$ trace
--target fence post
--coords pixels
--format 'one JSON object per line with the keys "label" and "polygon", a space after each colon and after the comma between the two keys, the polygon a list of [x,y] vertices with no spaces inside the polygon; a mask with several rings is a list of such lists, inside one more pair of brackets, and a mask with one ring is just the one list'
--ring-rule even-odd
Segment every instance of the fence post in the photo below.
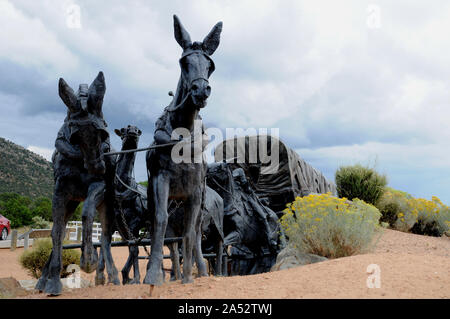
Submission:
{"label": "fence post", "polygon": [[77,225],[76,228],[77,237],[77,241],[81,241],[82,233],[81,229],[82,227]]}
{"label": "fence post", "polygon": [[18,231],[16,230],[12,230],[11,239],[11,243],[10,250],[13,251],[17,248],[17,243]]}
{"label": "fence post", "polygon": [[24,250],[27,250],[29,247],[29,233],[27,233],[24,238]]}

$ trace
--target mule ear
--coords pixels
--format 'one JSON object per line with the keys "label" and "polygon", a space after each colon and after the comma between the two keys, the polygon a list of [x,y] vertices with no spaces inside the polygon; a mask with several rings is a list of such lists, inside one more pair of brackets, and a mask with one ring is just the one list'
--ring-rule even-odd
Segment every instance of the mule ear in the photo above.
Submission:
{"label": "mule ear", "polygon": [[76,112],[77,110],[77,98],[72,88],[67,84],[63,78],[59,78],[59,95],[62,100],[67,107],[68,107],[71,112]]}
{"label": "mule ear", "polygon": [[101,111],[101,107],[103,102],[103,98],[105,94],[106,89],[105,80],[103,72],[100,71],[96,78],[94,80],[89,87],[89,103],[91,107],[98,111]]}
{"label": "mule ear", "polygon": [[121,132],[120,130],[116,129],[114,129],[114,131],[116,134],[117,135],[120,137],[122,137]]}
{"label": "mule ear", "polygon": [[223,22],[218,22],[212,29],[206,37],[204,38],[202,48],[208,55],[212,55],[215,51],[219,45],[220,41],[220,36],[222,29]]}
{"label": "mule ear", "polygon": [[192,43],[189,33],[186,30],[181,23],[179,19],[176,15],[173,16],[174,22],[174,35],[176,40],[180,46],[184,49],[188,48]]}
{"label": "mule ear", "polygon": [[96,78],[94,80],[89,87],[89,95],[91,95],[95,96],[99,98],[103,98],[104,95],[106,90],[105,80],[104,75],[102,71],[100,71]]}

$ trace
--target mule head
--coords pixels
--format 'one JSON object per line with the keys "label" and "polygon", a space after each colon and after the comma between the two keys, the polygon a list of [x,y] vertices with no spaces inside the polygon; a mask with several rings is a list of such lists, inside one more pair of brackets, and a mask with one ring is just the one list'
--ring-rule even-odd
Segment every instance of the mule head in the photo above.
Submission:
{"label": "mule head", "polygon": [[103,118],[102,107],[103,99],[106,89],[104,75],[100,71],[98,75],[91,85],[83,84],[79,84],[79,90],[76,92],[66,83],[64,79],[60,78],[59,83],[59,95],[68,109],[68,123],[70,131],[69,143],[79,145],[84,159],[84,166],[90,174],[98,174],[103,175],[106,170],[105,163],[102,158],[103,152],[101,148],[102,142],[108,139],[109,134],[106,128],[107,125]]}
{"label": "mule head", "polygon": [[127,127],[119,129],[115,129],[114,131],[122,140],[122,150],[136,149],[138,145],[139,138],[142,133],[142,132],[138,127],[130,125],[127,126]]}
{"label": "mule head", "polygon": [[178,17],[174,14],[174,34],[176,40],[183,50],[183,54],[179,61],[181,69],[181,76],[184,84],[184,88],[190,93],[193,104],[198,108],[202,108],[206,106],[206,101],[212,91],[209,85],[209,78],[215,68],[213,60],[210,57],[215,51],[219,45],[222,28],[222,22],[218,22],[212,29],[208,35],[204,38],[202,42],[192,42],[189,34],[181,23]]}

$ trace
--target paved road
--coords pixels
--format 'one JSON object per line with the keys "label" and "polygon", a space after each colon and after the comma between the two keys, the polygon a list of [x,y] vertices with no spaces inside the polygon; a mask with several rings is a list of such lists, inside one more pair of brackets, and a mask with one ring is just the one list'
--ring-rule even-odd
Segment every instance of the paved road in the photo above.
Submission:
{"label": "paved road", "polygon": [[[9,249],[11,245],[11,240],[9,239],[5,240],[0,240],[0,249],[3,248],[7,248]],[[24,240],[18,240],[17,243],[17,247],[23,247],[24,245]],[[33,239],[29,239],[29,245],[31,246],[33,242]],[[10,238],[9,236],[8,238]]]}

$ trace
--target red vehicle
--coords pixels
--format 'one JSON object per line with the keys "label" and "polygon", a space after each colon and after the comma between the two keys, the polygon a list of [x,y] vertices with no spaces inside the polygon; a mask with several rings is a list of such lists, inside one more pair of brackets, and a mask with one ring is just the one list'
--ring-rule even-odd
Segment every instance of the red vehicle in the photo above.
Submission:
{"label": "red vehicle", "polygon": [[10,221],[5,217],[0,214],[0,240],[6,240],[11,230],[10,227]]}

